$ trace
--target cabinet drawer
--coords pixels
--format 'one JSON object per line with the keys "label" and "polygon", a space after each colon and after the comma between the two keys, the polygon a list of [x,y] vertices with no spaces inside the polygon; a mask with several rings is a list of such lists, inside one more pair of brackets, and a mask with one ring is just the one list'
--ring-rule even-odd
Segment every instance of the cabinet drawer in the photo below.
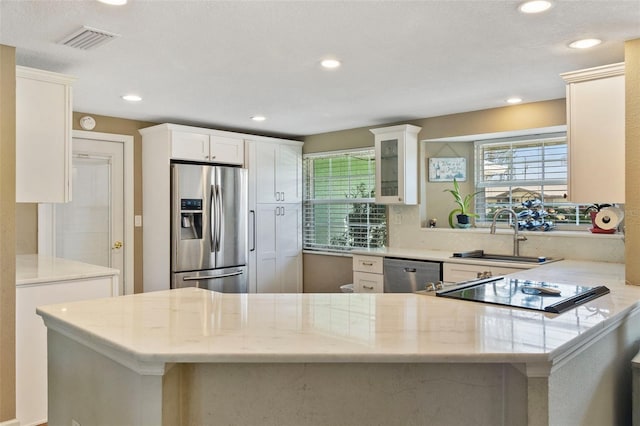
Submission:
{"label": "cabinet drawer", "polygon": [[373,256],[369,256],[353,255],[353,270],[356,271],[367,272],[381,274],[383,273],[383,257]]}
{"label": "cabinet drawer", "polygon": [[524,270],[524,268],[503,267],[495,266],[489,266],[481,264],[471,264],[443,263],[443,281],[446,283],[454,283],[472,280],[484,277],[497,276],[509,274]]}
{"label": "cabinet drawer", "polygon": [[384,286],[383,281],[383,275],[371,273],[361,272],[354,272],[354,292],[359,293],[383,293]]}

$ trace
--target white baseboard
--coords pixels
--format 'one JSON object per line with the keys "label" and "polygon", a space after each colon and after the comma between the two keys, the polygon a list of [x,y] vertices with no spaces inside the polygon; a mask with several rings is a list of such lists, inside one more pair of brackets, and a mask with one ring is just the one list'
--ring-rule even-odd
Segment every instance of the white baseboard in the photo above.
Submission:
{"label": "white baseboard", "polygon": [[0,422],[0,426],[20,426],[20,422],[16,419],[12,419],[14,420],[3,421],[5,422]]}

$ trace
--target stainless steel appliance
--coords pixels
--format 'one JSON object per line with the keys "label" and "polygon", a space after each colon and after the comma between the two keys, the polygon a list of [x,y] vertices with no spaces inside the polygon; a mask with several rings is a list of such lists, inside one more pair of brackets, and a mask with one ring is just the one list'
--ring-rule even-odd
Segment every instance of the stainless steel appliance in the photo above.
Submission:
{"label": "stainless steel appliance", "polygon": [[189,287],[198,287],[228,293],[247,293],[247,231],[248,189],[247,170],[236,167],[216,166],[193,164],[171,163],[171,235],[172,247],[171,254],[172,288]]}
{"label": "stainless steel appliance", "polygon": [[610,292],[606,286],[596,286],[592,287],[572,284],[545,282],[499,277],[466,282],[454,288],[437,292],[437,296],[500,305],[543,311],[553,313],[561,313],[606,294]]}
{"label": "stainless steel appliance", "polygon": [[425,290],[428,284],[435,284],[442,280],[441,262],[413,260],[385,257],[383,263],[384,285],[384,292],[395,293],[408,293]]}

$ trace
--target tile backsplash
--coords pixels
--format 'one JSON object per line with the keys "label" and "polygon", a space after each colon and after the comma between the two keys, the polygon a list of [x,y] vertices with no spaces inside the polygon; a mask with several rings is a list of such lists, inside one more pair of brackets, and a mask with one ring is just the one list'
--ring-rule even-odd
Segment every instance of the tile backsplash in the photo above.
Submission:
{"label": "tile backsplash", "polygon": [[[434,249],[454,252],[478,249],[482,249],[486,252],[498,254],[512,254],[513,246],[513,231],[509,229],[499,229],[495,235],[491,235],[488,228],[450,229],[446,223],[439,223],[437,228],[421,228],[418,207],[400,207],[394,206],[390,215],[388,245],[392,247],[418,249]],[[622,234],[593,234],[588,231],[554,231],[545,232],[522,232],[528,239],[520,242],[520,254],[524,256],[542,256],[569,259],[624,263],[624,240]]]}

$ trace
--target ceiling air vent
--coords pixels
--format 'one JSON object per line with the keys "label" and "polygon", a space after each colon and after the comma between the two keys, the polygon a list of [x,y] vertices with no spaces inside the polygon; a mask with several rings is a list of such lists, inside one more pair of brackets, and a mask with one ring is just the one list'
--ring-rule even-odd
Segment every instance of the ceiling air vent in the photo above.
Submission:
{"label": "ceiling air vent", "polygon": [[106,31],[84,26],[83,27],[64,38],[58,43],[63,45],[84,50],[89,50],[120,36]]}

